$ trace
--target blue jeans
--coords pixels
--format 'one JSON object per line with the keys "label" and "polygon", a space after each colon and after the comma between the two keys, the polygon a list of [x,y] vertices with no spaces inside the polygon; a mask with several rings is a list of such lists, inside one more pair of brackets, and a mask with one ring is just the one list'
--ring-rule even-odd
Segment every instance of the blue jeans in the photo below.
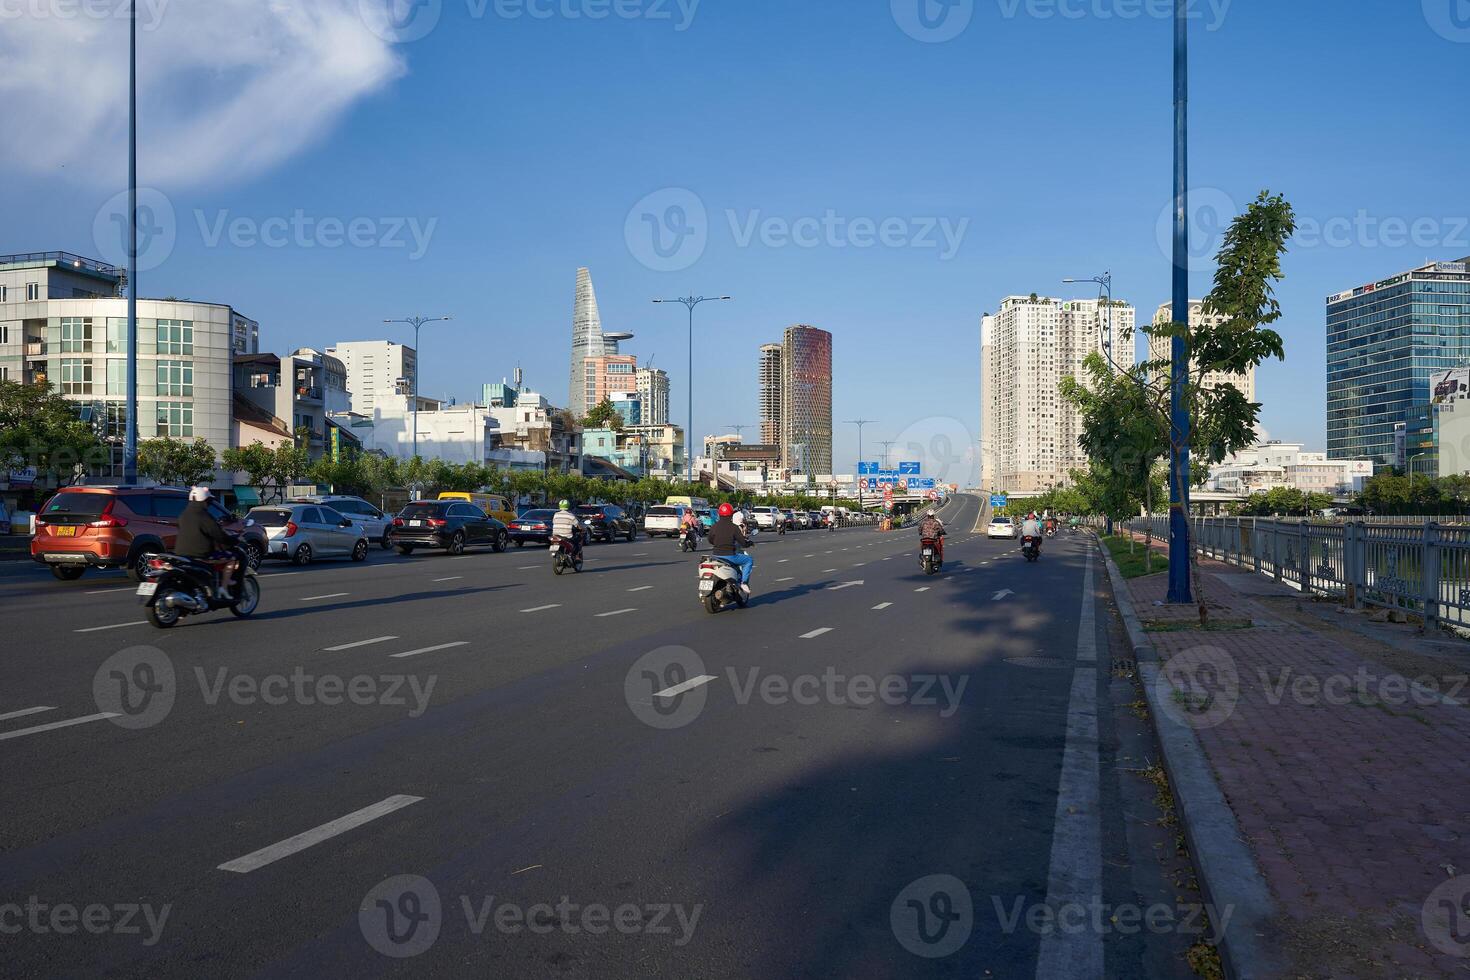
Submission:
{"label": "blue jeans", "polygon": [[748,584],[754,564],[754,558],[747,554],[738,554],[729,556],[719,556],[721,560],[734,565],[740,570],[740,579],[742,584]]}

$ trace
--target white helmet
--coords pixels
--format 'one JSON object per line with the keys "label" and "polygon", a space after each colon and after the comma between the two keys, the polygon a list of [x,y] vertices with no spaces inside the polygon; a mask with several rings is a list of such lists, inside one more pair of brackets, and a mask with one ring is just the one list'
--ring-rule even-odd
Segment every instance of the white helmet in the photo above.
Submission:
{"label": "white helmet", "polygon": [[736,511],[732,516],[733,523],[738,526],[743,526],[745,519],[744,513],[740,511]]}
{"label": "white helmet", "polygon": [[189,492],[189,500],[195,502],[207,502],[210,497],[210,488],[206,486],[193,486]]}
{"label": "white helmet", "polygon": [[933,508],[929,508],[926,512],[926,516],[932,517],[936,515],[936,510]]}

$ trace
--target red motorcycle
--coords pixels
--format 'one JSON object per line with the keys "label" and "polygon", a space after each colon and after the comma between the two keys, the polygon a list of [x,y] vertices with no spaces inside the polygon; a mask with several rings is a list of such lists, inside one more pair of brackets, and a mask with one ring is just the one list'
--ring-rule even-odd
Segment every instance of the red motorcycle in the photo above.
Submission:
{"label": "red motorcycle", "polygon": [[1021,550],[1023,555],[1028,562],[1034,562],[1039,559],[1040,549],[1040,538],[1035,536],[1025,536],[1022,540],[1022,545]]}
{"label": "red motorcycle", "polygon": [[560,576],[569,569],[580,573],[583,567],[583,557],[574,540],[570,538],[553,537],[551,543],[551,550],[553,554],[553,568],[554,574]]}
{"label": "red motorcycle", "polygon": [[938,540],[933,538],[923,538],[921,542],[921,566],[927,575],[937,574],[942,568],[943,560],[940,550],[940,544]]}

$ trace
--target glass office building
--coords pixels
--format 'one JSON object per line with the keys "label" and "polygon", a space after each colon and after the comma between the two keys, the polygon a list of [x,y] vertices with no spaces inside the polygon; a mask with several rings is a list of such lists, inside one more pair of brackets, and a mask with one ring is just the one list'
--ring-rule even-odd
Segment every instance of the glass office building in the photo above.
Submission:
{"label": "glass office building", "polygon": [[1327,449],[1330,458],[1372,457],[1380,468],[1395,464],[1395,429],[1432,401],[1431,375],[1470,363],[1470,259],[1453,262],[1437,262],[1327,298]]}

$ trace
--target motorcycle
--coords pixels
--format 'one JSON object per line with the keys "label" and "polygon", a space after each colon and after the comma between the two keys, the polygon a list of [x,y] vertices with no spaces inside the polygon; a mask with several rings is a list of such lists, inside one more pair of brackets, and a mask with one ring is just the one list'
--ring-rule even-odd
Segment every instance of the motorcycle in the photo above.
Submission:
{"label": "motorcycle", "polygon": [[1033,536],[1025,536],[1022,541],[1022,546],[1021,550],[1023,555],[1028,562],[1034,562],[1038,560],[1040,552],[1040,542],[1038,538]]}
{"label": "motorcycle", "polygon": [[550,549],[553,554],[553,568],[554,574],[560,576],[569,569],[581,573],[583,566],[583,557],[576,550],[571,538],[552,537]]}
{"label": "motorcycle", "polygon": [[706,611],[711,614],[715,614],[733,605],[745,609],[749,600],[740,585],[740,572],[734,565],[718,556],[712,556],[701,561],[699,576],[699,594]]}
{"label": "motorcycle", "polygon": [[679,539],[679,545],[682,552],[689,553],[697,550],[697,535],[693,534],[687,527],[680,530]]}
{"label": "motorcycle", "polygon": [[260,587],[255,570],[249,566],[247,553],[237,544],[232,550],[237,566],[231,587],[222,591],[216,585],[216,575],[213,567],[202,561],[171,554],[156,554],[148,557],[142,568],[142,580],[136,592],[147,608],[148,621],[158,629],[172,628],[186,615],[205,613],[227,608],[238,618],[247,618],[255,612],[260,600]]}
{"label": "motorcycle", "polygon": [[921,566],[927,575],[937,574],[942,568],[943,562],[938,552],[938,543],[936,539],[926,538],[921,540]]}

